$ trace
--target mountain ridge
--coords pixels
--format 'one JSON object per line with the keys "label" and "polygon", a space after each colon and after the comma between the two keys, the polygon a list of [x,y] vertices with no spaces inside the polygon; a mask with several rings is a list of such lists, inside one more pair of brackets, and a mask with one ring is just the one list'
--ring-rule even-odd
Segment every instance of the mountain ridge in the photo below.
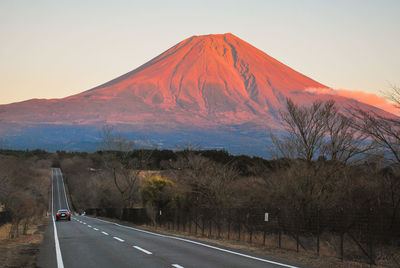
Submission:
{"label": "mountain ridge", "polygon": [[243,126],[232,130],[236,138],[248,140],[245,134],[246,124],[251,123],[259,133],[253,135],[258,139],[265,129],[280,129],[278,113],[285,108],[286,98],[290,98],[299,105],[307,105],[316,100],[327,100],[334,99],[339,107],[355,105],[382,113],[379,109],[348,98],[323,93],[330,91],[328,87],[296,71],[248,43],[230,33],[194,36],[183,40],[139,67],[129,72],[96,87],[62,99],[36,99],[1,106],[3,120],[0,126],[12,126],[7,133],[29,136],[29,131],[24,132],[24,127],[39,127],[43,125],[66,126],[90,126],[97,129],[106,124],[123,126],[127,132],[147,131],[183,133],[187,131],[222,132],[229,133],[230,126]]}

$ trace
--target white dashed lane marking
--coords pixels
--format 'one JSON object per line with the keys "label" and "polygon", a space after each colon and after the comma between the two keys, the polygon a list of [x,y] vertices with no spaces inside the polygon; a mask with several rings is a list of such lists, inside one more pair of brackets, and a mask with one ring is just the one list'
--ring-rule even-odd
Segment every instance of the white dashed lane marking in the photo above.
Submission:
{"label": "white dashed lane marking", "polygon": [[132,246],[138,250],[150,255],[151,254],[153,253],[137,246]]}
{"label": "white dashed lane marking", "polygon": [[102,230],[102,234],[106,235],[110,235],[109,234],[103,231]]}
{"label": "white dashed lane marking", "polygon": [[89,225],[87,226],[90,228],[93,226]]}
{"label": "white dashed lane marking", "polygon": [[176,264],[172,264],[173,267],[178,268],[185,268],[183,266]]}
{"label": "white dashed lane marking", "polygon": [[260,258],[229,250],[221,248],[191,240],[173,236],[155,233],[148,231],[115,223],[108,221],[95,218],[92,218],[92,219],[103,222],[113,225],[143,233],[149,234],[154,236],[167,238],[185,242],[193,244],[198,245],[212,249],[227,253],[243,257],[250,259],[272,264],[277,265],[282,267],[293,268],[299,268],[299,267],[277,262],[270,260]]}
{"label": "white dashed lane marking", "polygon": [[94,228],[92,228],[96,231],[98,231],[100,229]]}
{"label": "white dashed lane marking", "polygon": [[125,242],[126,241],[122,239],[117,237],[112,237],[115,239],[121,242]]}

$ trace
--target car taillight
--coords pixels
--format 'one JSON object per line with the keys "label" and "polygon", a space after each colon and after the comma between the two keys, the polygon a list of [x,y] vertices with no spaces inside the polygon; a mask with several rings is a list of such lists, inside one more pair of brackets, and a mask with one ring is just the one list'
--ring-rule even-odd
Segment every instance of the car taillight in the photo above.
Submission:
{"label": "car taillight", "polygon": [[65,214],[68,215],[70,215],[70,213]]}
{"label": "car taillight", "polygon": [[60,216],[60,213],[55,214],[58,216]]}

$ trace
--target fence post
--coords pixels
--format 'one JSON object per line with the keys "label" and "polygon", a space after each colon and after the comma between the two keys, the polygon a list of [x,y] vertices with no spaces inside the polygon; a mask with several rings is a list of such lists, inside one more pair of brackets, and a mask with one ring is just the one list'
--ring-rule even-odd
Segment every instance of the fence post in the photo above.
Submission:
{"label": "fence post", "polygon": [[344,259],[344,233],[345,232],[341,231],[340,238],[340,245],[341,257],[341,261],[345,260]]}
{"label": "fence post", "polygon": [[230,238],[230,228],[231,224],[230,219],[228,219],[228,241]]}
{"label": "fence post", "polygon": [[204,236],[205,227],[204,216],[203,214],[202,219],[202,236]]}
{"label": "fence post", "polygon": [[189,233],[190,234],[191,234],[192,220],[192,216],[190,213],[189,220],[189,231],[188,229]]}
{"label": "fence post", "polygon": [[198,226],[197,227],[198,224],[198,219],[196,215],[195,222],[195,234],[197,237],[198,230],[197,232]]}
{"label": "fence post", "polygon": [[264,224],[263,237],[263,245],[265,248],[266,242],[266,224]]}
{"label": "fence post", "polygon": [[195,218],[195,234],[197,237],[197,231],[198,225],[197,227],[198,223],[198,216],[197,211],[196,209]]}
{"label": "fence post", "polygon": [[278,210],[278,245],[281,250],[281,226],[280,222],[281,224],[280,217],[280,211],[281,211],[279,207]]}
{"label": "fence post", "polygon": [[281,229],[279,229],[278,234],[278,246],[280,250],[281,248]]}
{"label": "fence post", "polygon": [[367,223],[368,236],[370,260],[370,265],[375,265],[375,259],[373,249],[373,241],[372,237],[371,222],[371,215],[374,209],[370,208],[370,213],[368,214]]}
{"label": "fence post", "polygon": [[238,230],[238,241],[240,241],[241,231],[241,227],[240,229],[241,226],[239,221]]}
{"label": "fence post", "polygon": [[220,218],[217,220],[218,235],[218,239],[221,239],[221,232],[222,222]]}
{"label": "fence post", "polygon": [[320,217],[319,219],[320,215],[320,211],[318,207],[317,210],[317,254],[319,257],[320,253]]}
{"label": "fence post", "polygon": [[[297,224],[296,231],[296,251],[298,254],[299,250],[299,236],[300,228],[299,224]],[[300,217],[299,214],[300,216],[299,208],[297,208],[296,211],[296,218],[300,218]]]}

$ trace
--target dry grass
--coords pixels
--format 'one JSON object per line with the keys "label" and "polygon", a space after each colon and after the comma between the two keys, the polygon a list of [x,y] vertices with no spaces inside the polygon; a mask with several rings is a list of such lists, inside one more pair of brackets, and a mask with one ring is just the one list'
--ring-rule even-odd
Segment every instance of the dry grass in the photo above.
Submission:
{"label": "dry grass", "polygon": [[37,254],[39,251],[39,247],[42,242],[43,238],[44,231],[47,221],[46,217],[42,219],[35,224],[32,224],[28,230],[27,235],[22,235],[17,238],[13,239],[8,239],[8,233],[12,224],[7,224],[0,227],[0,267],[36,267],[35,263]]}

